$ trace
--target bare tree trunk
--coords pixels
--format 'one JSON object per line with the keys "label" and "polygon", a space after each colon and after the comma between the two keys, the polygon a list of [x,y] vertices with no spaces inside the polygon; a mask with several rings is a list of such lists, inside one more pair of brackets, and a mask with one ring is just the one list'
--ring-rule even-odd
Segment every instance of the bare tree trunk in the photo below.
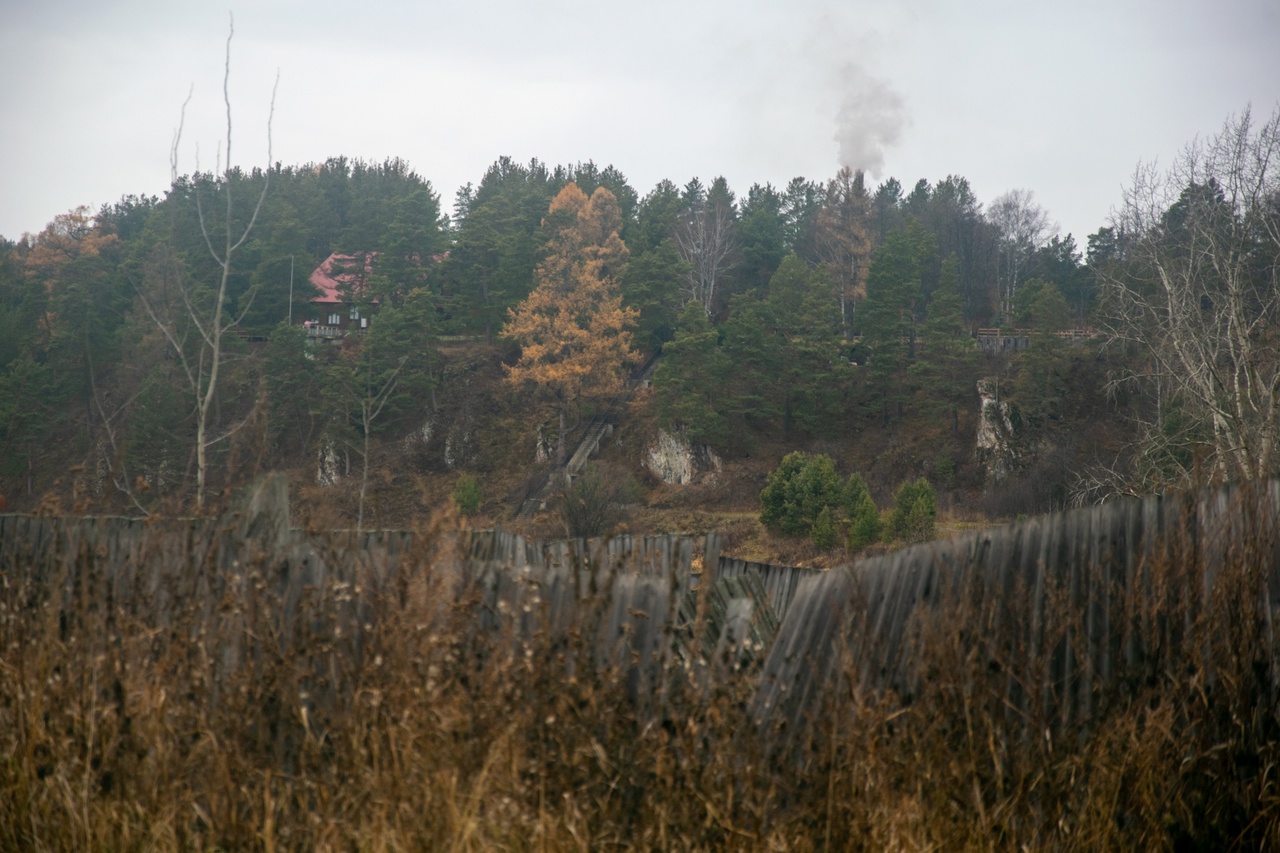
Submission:
{"label": "bare tree trunk", "polygon": [[[232,145],[232,116],[229,96],[230,52],[234,29],[233,20],[227,37],[224,67],[223,98],[226,111],[226,170],[222,171],[221,148],[217,172],[221,174],[227,207],[220,235],[215,235],[207,222],[197,183],[196,202],[202,237],[219,270],[218,287],[211,307],[196,304],[192,289],[183,281],[175,281],[183,306],[185,319],[193,325],[199,336],[198,354],[189,354],[180,337],[176,317],[162,317],[141,292],[144,307],[175,351],[193,397],[196,423],[196,510],[204,509],[208,477],[208,448],[232,435],[240,425],[211,437],[210,420],[224,358],[223,337],[241,321],[253,302],[250,297],[236,317],[225,317],[227,294],[235,254],[244,245],[255,225],[270,185],[271,123],[274,112],[276,87],[273,87],[270,111],[267,124],[268,167],[264,172],[264,183],[248,223],[238,235],[233,230],[233,183],[231,179]],[[171,148],[171,178],[176,183],[178,179],[178,153],[189,95]]]}
{"label": "bare tree trunk", "polygon": [[403,357],[394,371],[375,394],[370,395],[371,387],[366,386],[366,394],[361,403],[361,422],[363,434],[362,461],[362,475],[358,506],[357,535],[362,534],[364,509],[366,496],[369,466],[369,445],[372,425],[380,414],[393,393],[407,358]]}
{"label": "bare tree trunk", "polygon": [[362,454],[362,475],[358,509],[357,530],[357,536],[361,534],[363,527],[363,516],[367,487],[369,464],[369,433],[371,422],[369,415],[369,407],[367,403],[362,406],[363,445]]}
{"label": "bare tree trunk", "polygon": [[567,421],[566,414],[563,404],[559,409],[559,424],[557,448],[557,465],[563,467],[567,462]]}

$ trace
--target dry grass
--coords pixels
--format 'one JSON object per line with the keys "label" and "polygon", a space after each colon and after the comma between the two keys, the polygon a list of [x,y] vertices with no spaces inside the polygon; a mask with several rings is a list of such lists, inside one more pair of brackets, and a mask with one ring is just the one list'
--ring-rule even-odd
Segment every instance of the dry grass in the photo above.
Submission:
{"label": "dry grass", "polygon": [[[800,732],[760,728],[749,712],[757,671],[722,661],[706,689],[676,659],[653,694],[629,689],[626,669],[593,666],[600,607],[582,606],[568,630],[519,636],[520,613],[482,612],[479,593],[464,584],[444,530],[419,531],[392,584],[365,574],[309,589],[288,622],[272,559],[249,560],[222,598],[176,597],[138,583],[124,599],[108,581],[100,553],[72,554],[59,577],[43,577],[16,565],[0,578],[0,848],[7,850],[697,850],[1280,849],[1280,727],[1276,715],[1275,646],[1256,592],[1274,566],[1270,542],[1243,543],[1218,570],[1217,596],[1208,608],[1191,608],[1179,590],[1199,582],[1193,571],[1157,555],[1145,567],[1157,581],[1145,600],[1125,599],[1135,623],[1176,629],[1195,654],[1156,656],[1100,694],[1095,717],[1064,727],[1029,718],[1010,705],[1004,669],[1017,655],[1017,631],[974,638],[957,612],[942,610],[919,624],[922,681],[909,702],[843,678]],[[339,630],[357,597],[369,607],[350,632]],[[1020,671],[1028,696],[1039,690],[1034,668]],[[212,558],[192,555],[185,570],[199,575]],[[1064,606],[1056,623],[1063,632],[1080,614]]]}

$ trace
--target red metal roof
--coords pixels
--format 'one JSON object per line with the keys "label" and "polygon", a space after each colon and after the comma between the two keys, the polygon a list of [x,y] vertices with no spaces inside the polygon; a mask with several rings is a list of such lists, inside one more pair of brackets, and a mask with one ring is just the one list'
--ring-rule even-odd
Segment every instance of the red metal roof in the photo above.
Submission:
{"label": "red metal roof", "polygon": [[[333,253],[308,277],[310,281],[322,294],[311,299],[310,302],[324,304],[346,304],[354,295],[357,299],[366,286],[366,278],[371,272],[375,253],[348,255]],[[344,291],[350,295],[344,297]]]}

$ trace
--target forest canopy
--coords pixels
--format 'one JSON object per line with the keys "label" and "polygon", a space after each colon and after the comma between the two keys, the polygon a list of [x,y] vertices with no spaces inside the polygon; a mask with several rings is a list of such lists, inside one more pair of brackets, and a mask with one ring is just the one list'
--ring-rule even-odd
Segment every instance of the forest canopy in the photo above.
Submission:
{"label": "forest canopy", "polygon": [[[440,340],[481,340],[508,361],[514,394],[541,388],[561,413],[558,453],[583,412],[618,389],[627,367],[663,352],[653,382],[659,424],[721,454],[747,454],[762,439],[791,443],[843,439],[864,428],[959,434],[983,377],[992,377],[1017,420],[1065,448],[1085,397],[1101,398],[1108,370],[1114,419],[1133,435],[1074,463],[1077,497],[1187,482],[1196,470],[1215,477],[1261,476],[1276,469],[1275,308],[1280,199],[1274,168],[1277,114],[1258,124],[1246,112],[1164,174],[1142,169],[1116,220],[1084,239],[1056,233],[1030,190],[1014,190],[983,203],[963,175],[870,185],[859,171],[736,190],[718,175],[636,190],[617,167],[500,159],[458,192],[447,214],[432,183],[399,158],[371,164],[336,156],[322,163],[180,175],[163,197],[128,196],[95,212],[82,207],[57,217],[42,232],[0,242],[0,472],[6,493],[32,495],[73,464],[96,471],[98,499],[138,510],[162,494],[204,493],[202,450],[212,453],[210,489],[226,487],[228,455],[248,453],[281,463],[405,434],[443,380]],[[317,358],[300,325],[318,315],[310,272],[334,254],[365,259],[364,286],[348,307],[384,329]],[[191,377],[210,325],[203,304],[224,312],[220,375],[205,408]],[[246,236],[223,271],[202,230],[202,210],[220,209],[229,193],[235,198],[226,226]],[[996,331],[1031,345],[1018,359],[984,357],[974,338]],[[1066,346],[1064,334],[1094,340],[1093,349]],[[1058,501],[1068,501],[1066,475],[1056,475]],[[1173,278],[1182,290],[1163,294],[1157,282]],[[373,393],[395,375],[386,401]]]}

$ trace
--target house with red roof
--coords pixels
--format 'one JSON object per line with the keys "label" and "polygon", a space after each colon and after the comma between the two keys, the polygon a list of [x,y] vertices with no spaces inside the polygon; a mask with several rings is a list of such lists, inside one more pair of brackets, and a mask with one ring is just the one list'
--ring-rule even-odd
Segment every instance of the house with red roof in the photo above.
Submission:
{"label": "house with red roof", "polygon": [[365,299],[376,253],[360,253],[349,255],[334,253],[312,272],[309,278],[320,294],[310,300],[312,310],[304,323],[310,337],[331,340],[341,339],[353,332],[360,332],[368,328],[371,315],[377,311],[378,299]]}

